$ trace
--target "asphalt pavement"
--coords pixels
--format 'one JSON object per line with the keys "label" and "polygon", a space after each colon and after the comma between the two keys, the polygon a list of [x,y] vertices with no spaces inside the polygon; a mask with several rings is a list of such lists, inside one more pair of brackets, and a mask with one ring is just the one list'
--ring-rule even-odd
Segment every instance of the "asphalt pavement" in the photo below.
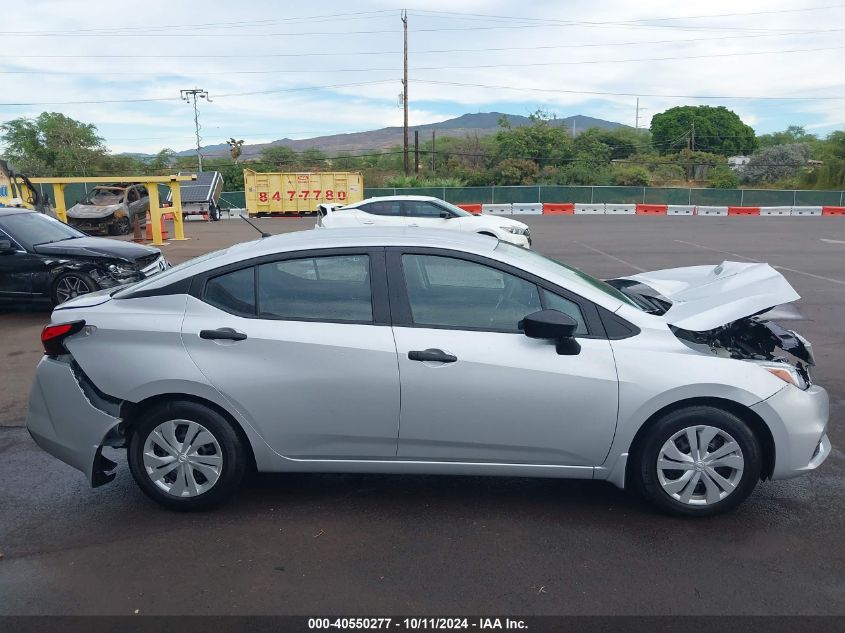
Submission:
{"label": "asphalt pavement", "polygon": [[[116,481],[92,491],[81,474],[39,450],[21,427],[29,382],[40,353],[37,335],[49,313],[38,309],[0,312],[0,356],[4,361],[0,395],[0,497],[0,614],[441,614],[845,614],[845,554],[841,531],[845,522],[843,413],[845,409],[845,218],[529,217],[535,248],[604,278],[653,269],[733,260],[766,261],[779,268],[802,296],[797,320],[785,323],[811,339],[818,362],[816,381],[830,390],[832,455],[818,472],[790,481],[761,483],[747,502],[730,514],[701,521],[657,515],[633,496],[600,482],[507,478],[340,475],[256,475],[233,501],[212,513],[176,514],[158,508],[136,489],[120,452]],[[163,247],[174,262],[254,236],[252,228],[234,220],[186,226],[190,241]],[[314,220],[268,219],[260,224],[271,233],[310,227]]]}

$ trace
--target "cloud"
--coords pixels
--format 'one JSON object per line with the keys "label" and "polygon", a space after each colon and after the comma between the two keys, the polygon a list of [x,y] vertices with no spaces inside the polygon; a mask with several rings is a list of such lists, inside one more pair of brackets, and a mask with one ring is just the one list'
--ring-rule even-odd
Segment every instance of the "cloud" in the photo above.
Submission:
{"label": "cloud", "polygon": [[[212,103],[201,102],[202,136],[208,144],[233,136],[256,142],[401,125],[397,96],[401,90],[402,36],[398,3],[376,0],[352,4],[329,0],[317,5],[285,5],[284,12],[271,0],[252,1],[248,14],[239,6],[217,0],[123,2],[119,12],[111,0],[89,0],[83,13],[74,3],[36,0],[19,6],[7,15],[0,65],[6,87],[0,102],[101,101],[93,104],[0,107],[0,121],[54,110],[96,125],[114,151],[155,151],[167,145],[180,151],[193,145],[193,112],[179,97],[179,90],[198,86],[210,91]],[[728,106],[763,133],[799,123],[822,133],[845,125],[845,101],[806,101],[728,100],[643,96],[662,95],[844,96],[837,83],[845,52],[840,48],[845,9],[803,10],[819,6],[803,2],[736,2],[714,0],[705,6],[611,0],[603,3],[544,1],[527,4],[511,0],[431,0],[409,12],[411,124],[423,124],[474,111],[498,108],[520,113],[542,106],[562,116],[579,113],[633,124],[636,95],[640,96],[642,126],[656,113],[676,105],[702,103]],[[681,15],[744,14],[709,18],[665,19]],[[381,82],[347,87],[330,87],[364,82]],[[124,99],[140,100],[132,103],[104,103]]]}

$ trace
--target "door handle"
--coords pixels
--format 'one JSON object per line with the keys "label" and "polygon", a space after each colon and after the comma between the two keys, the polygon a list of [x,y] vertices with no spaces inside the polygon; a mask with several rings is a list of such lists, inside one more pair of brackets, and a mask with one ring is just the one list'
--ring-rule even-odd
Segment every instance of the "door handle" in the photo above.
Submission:
{"label": "door handle", "polygon": [[412,223],[407,226],[411,227],[418,227],[419,225],[415,223]]}
{"label": "door handle", "polygon": [[247,334],[225,327],[212,330],[201,330],[199,334],[200,338],[208,340],[227,340],[240,341],[248,339]]}
{"label": "door handle", "polygon": [[363,219],[362,224],[369,225],[375,224],[374,223],[374,221],[370,220],[364,220]]}
{"label": "door handle", "polygon": [[458,360],[456,356],[447,353],[439,349],[427,349],[422,351],[409,351],[408,356],[409,360],[427,362],[433,362],[452,363]]}

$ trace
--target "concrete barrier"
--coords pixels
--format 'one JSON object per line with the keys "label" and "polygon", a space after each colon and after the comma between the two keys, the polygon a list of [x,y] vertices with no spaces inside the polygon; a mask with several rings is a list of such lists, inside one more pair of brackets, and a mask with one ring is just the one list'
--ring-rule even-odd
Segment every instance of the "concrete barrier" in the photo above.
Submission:
{"label": "concrete barrier", "polygon": [[542,212],[546,215],[570,215],[574,214],[574,203],[543,203]]}
{"label": "concrete barrier", "polygon": [[693,205],[667,205],[667,215],[678,215],[691,216],[695,214],[696,207]]}
{"label": "concrete barrier", "polygon": [[541,215],[543,212],[543,207],[541,203],[512,203],[512,214],[517,215]]}
{"label": "concrete barrier", "polygon": [[605,214],[605,204],[588,204],[576,203],[574,206],[574,214]]}
{"label": "concrete barrier", "polygon": [[728,206],[696,206],[696,215],[705,216],[728,216]]}
{"label": "concrete barrier", "polygon": [[650,204],[636,204],[636,215],[667,215],[668,211],[668,205]]}
{"label": "concrete barrier", "polygon": [[728,215],[744,215],[759,216],[761,211],[761,207],[734,206],[728,206]]}
{"label": "concrete barrier", "polygon": [[786,217],[792,214],[792,207],[763,207],[760,211],[760,216],[777,216]]}
{"label": "concrete barrier", "polygon": [[611,204],[605,203],[605,214],[610,215],[636,215],[636,204]]}
{"label": "concrete barrier", "polygon": [[512,204],[482,204],[482,214],[507,215],[512,215]]}
{"label": "concrete barrier", "polygon": [[470,213],[478,215],[482,213],[482,204],[459,204],[455,205],[462,209]]}
{"label": "concrete barrier", "polygon": [[823,212],[821,206],[816,207],[810,206],[796,206],[791,208],[791,216],[821,216]]}
{"label": "concrete barrier", "polygon": [[839,206],[823,206],[822,209],[822,216],[845,216],[845,207]]}

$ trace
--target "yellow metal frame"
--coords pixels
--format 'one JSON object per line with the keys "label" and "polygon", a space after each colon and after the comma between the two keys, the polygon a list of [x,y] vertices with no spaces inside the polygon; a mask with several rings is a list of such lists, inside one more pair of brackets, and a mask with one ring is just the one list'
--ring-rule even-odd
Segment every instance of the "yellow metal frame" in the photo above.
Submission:
{"label": "yellow metal frame", "polygon": [[[183,241],[189,239],[184,236],[180,183],[193,181],[197,179],[196,173],[188,175],[150,176],[134,176],[128,177],[120,176],[98,177],[53,177],[31,178],[31,182],[35,184],[52,184],[56,203],[55,210],[57,217],[67,223],[67,212],[64,195],[64,189],[66,185],[80,183],[93,184],[112,183],[143,184],[148,191],[150,203],[150,217],[153,240],[153,244],[159,246],[164,244],[161,228],[163,215],[171,212],[174,223],[174,241]],[[158,189],[158,184],[165,184],[171,189],[172,206],[168,208],[161,207]]]}

